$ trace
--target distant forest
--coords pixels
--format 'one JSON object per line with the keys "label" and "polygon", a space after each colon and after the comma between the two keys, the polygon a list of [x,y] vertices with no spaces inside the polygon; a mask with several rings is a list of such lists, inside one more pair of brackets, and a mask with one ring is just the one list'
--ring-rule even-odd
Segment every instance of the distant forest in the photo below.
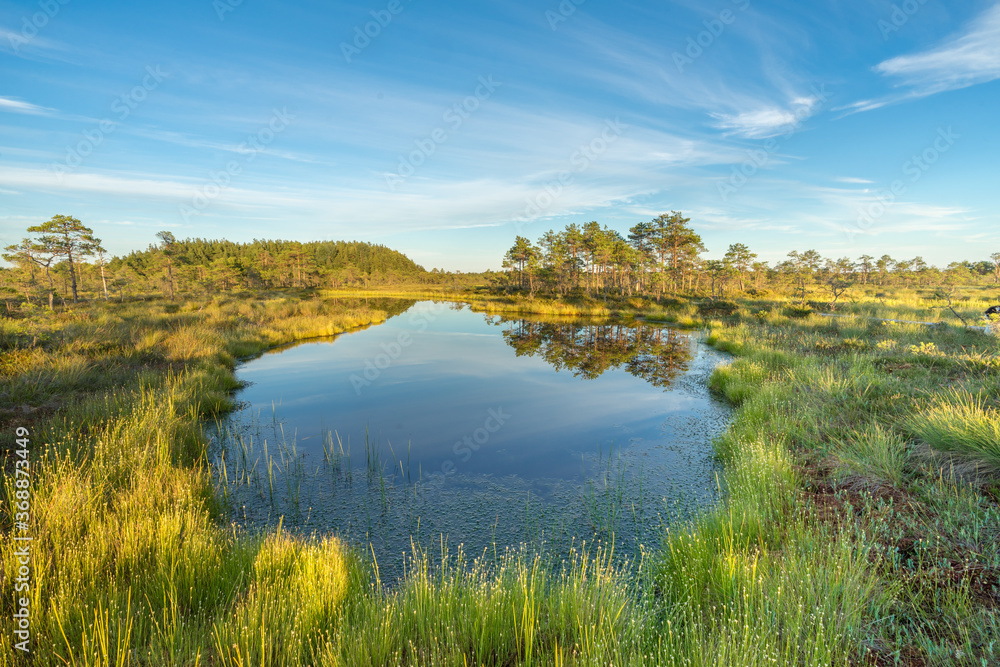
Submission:
{"label": "distant forest", "polygon": [[417,277],[427,272],[403,254],[384,246],[360,242],[336,241],[300,242],[276,240],[256,240],[246,244],[222,240],[188,239],[181,241],[173,240],[132,253],[109,264],[109,270],[121,271],[141,277],[159,277],[166,267],[168,277],[172,272],[178,288],[184,290],[206,287],[212,289],[304,287],[338,287],[348,285],[362,285],[372,281],[383,283],[394,278]]}
{"label": "distant forest", "polygon": [[48,222],[27,228],[30,235],[19,244],[7,246],[3,256],[14,267],[0,270],[0,290],[6,298],[21,297],[30,302],[75,301],[85,295],[115,298],[157,293],[168,296],[240,289],[365,287],[405,282],[428,283],[445,282],[449,275],[436,270],[430,273],[400,252],[381,245],[352,241],[316,241],[256,240],[246,243],[198,238],[179,240],[166,230],[157,234],[158,242],[141,251],[135,251],[123,257],[108,258],[99,238],[78,220],[68,216],[56,216]]}
{"label": "distant forest", "polygon": [[785,260],[770,265],[743,243],[731,243],[721,259],[706,259],[704,242],[681,213],[675,211],[633,226],[626,236],[595,221],[544,233],[537,243],[519,235],[503,258],[504,271],[467,274],[425,270],[403,254],[385,246],[353,241],[313,241],[257,240],[247,243],[196,238],[178,241],[170,231],[158,232],[157,243],[123,257],[110,258],[93,231],[74,218],[60,215],[27,229],[29,235],[19,244],[6,246],[3,256],[13,267],[0,269],[0,298],[19,300],[40,304],[99,297],[121,299],[152,294],[175,295],[283,288],[343,288],[406,284],[444,284],[467,287],[479,282],[508,293],[598,297],[638,295],[660,297],[669,294],[718,297],[742,295],[762,297],[772,293],[790,295],[803,301],[818,294],[831,306],[854,286],[932,288],[949,292],[962,285],[1000,284],[1000,252],[991,253],[988,260],[954,262],[943,268],[931,266],[920,257],[901,259],[889,255],[827,258],[814,250],[790,251]]}
{"label": "distant forest", "polygon": [[502,260],[507,274],[495,277],[497,287],[510,291],[562,295],[576,292],[596,296],[663,295],[667,293],[699,294],[713,297],[741,294],[764,297],[772,291],[804,298],[818,290],[830,304],[849,288],[863,285],[877,287],[933,287],[948,290],[963,285],[1000,284],[1000,252],[991,253],[988,260],[954,262],[943,268],[931,266],[922,257],[894,258],[889,255],[827,258],[815,250],[789,251],[786,260],[773,264],[763,261],[744,243],[731,243],[720,260],[701,257],[708,250],[682,213],[674,211],[630,228],[627,237],[594,221],[582,225],[572,224],[560,231],[548,230],[536,243],[519,235]]}

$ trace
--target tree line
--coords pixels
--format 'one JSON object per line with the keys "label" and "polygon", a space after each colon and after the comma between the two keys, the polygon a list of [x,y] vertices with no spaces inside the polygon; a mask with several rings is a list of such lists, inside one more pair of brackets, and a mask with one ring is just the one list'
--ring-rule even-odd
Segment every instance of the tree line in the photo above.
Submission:
{"label": "tree line", "polygon": [[[705,259],[702,239],[680,212],[673,211],[629,228],[627,236],[594,221],[544,233],[536,244],[520,235],[503,257],[504,272],[485,274],[492,287],[505,291],[564,296],[575,293],[601,297],[682,293],[721,297],[738,293],[762,297],[770,291],[793,294],[804,302],[809,292],[821,288],[833,305],[851,285],[919,287],[1000,283],[1000,252],[991,254],[989,260],[954,262],[942,269],[927,264],[922,258],[894,259],[890,255],[826,258],[814,250],[789,252],[786,259],[772,265],[762,260],[743,243],[731,243],[721,259]],[[2,255],[14,268],[0,268],[0,293],[6,298],[19,295],[29,302],[46,302],[51,309],[56,299],[78,301],[82,290],[105,299],[159,293],[164,296],[241,289],[366,287],[404,282],[469,286],[480,275],[427,271],[403,254],[384,246],[361,242],[260,240],[245,243],[195,238],[178,241],[170,231],[160,231],[148,249],[110,258],[93,231],[73,216],[57,215],[49,221],[26,228],[29,235],[18,244],[8,245]]]}
{"label": "tree line", "polygon": [[708,250],[682,213],[673,211],[629,228],[627,236],[594,221],[582,225],[570,224],[563,231],[547,230],[536,243],[519,235],[502,260],[505,272],[495,282],[503,290],[564,296],[573,292],[594,296],[662,295],[667,292],[702,293],[716,298],[737,292],[755,296],[771,291],[790,292],[805,300],[807,293],[818,286],[829,294],[833,303],[852,285],[919,287],[979,283],[985,281],[1000,283],[1000,252],[990,255],[990,260],[954,262],[942,269],[928,265],[922,258],[895,259],[886,253],[878,258],[865,254],[859,257],[824,258],[816,250],[790,251],[786,259],[773,265],[761,260],[745,243],[731,243],[721,259],[706,259],[701,256]]}
{"label": "tree line", "polygon": [[380,284],[397,279],[423,276],[425,270],[401,253],[386,247],[362,242],[330,241],[304,242],[277,240],[255,240],[246,244],[223,240],[194,239],[178,240],[169,232],[160,232],[157,236],[160,242],[143,251],[135,251],[121,259],[121,265],[128,272],[141,276],[157,276],[164,280],[168,294],[176,288],[183,291],[275,288],[302,288],[360,286],[376,283]]}
{"label": "tree line", "polygon": [[171,299],[180,294],[240,289],[365,287],[402,281],[439,282],[445,278],[443,272],[428,272],[403,254],[385,246],[353,241],[331,241],[303,242],[279,240],[256,240],[246,243],[198,238],[179,240],[169,231],[161,231],[147,249],[109,259],[100,239],[78,219],[59,214],[47,222],[26,228],[29,235],[17,244],[7,245],[2,256],[14,267],[0,270],[0,289],[5,297],[22,296],[27,302],[42,301],[52,308],[56,299],[78,301],[83,290],[106,299],[160,292]]}

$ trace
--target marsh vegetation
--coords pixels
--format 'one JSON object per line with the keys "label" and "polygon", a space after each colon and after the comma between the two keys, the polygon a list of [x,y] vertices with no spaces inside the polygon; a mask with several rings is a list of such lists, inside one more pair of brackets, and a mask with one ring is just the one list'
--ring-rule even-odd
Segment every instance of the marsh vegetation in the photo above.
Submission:
{"label": "marsh vegetation", "polygon": [[[394,285],[376,291],[328,292],[303,269],[302,287],[274,293],[243,291],[245,276],[225,287],[192,282],[166,290],[163,281],[184,259],[161,245],[148,251],[156,271],[134,282],[163,296],[103,301],[93,264],[53,265],[51,275],[76,270],[81,303],[46,302],[50,284],[24,267],[2,275],[13,286],[0,327],[0,390],[5,454],[0,559],[5,573],[14,572],[12,440],[17,425],[32,432],[32,626],[36,665],[384,665],[388,664],[579,665],[988,665],[998,663],[1000,498],[998,436],[1000,347],[996,336],[967,326],[994,302],[989,263],[955,265],[944,270],[864,260],[851,267],[797,252],[785,266],[729,270],[690,262],[646,267],[639,288],[599,253],[560,274],[546,259],[485,278],[494,289],[456,290],[447,296],[498,323],[509,353],[583,377],[625,375],[646,385],[677,385],[684,373],[677,337],[653,322],[701,331],[707,344],[734,357],[711,374],[710,389],[734,405],[732,421],[713,444],[723,493],[630,553],[614,538],[628,518],[615,459],[598,449],[591,493],[583,481],[578,499],[591,537],[554,550],[516,539],[474,552],[448,540],[416,539],[392,577],[379,573],[379,559],[347,538],[296,526],[294,514],[277,508],[259,531],[234,518],[233,478],[254,476],[253,493],[294,498],[301,450],[292,437],[287,453],[269,449],[259,468],[231,466],[236,447],[220,459],[207,426],[235,408],[238,361],[298,340],[329,336],[388,320],[419,298],[443,296],[434,281],[408,291]],[[323,437],[316,462],[334,474],[383,485],[387,506],[401,507],[400,494],[420,492],[398,464],[403,453],[352,437],[349,466],[336,439]],[[14,578],[0,579],[0,664],[12,664]],[[568,315],[598,319],[585,327],[559,319]],[[817,313],[835,300],[837,318]]]}
{"label": "marsh vegetation", "polygon": [[[726,499],[687,524],[674,527],[638,561],[614,558],[609,545],[580,545],[556,564],[527,548],[473,555],[456,548],[416,549],[396,585],[382,587],[372,558],[332,538],[295,536],[281,527],[257,537],[230,525],[209,464],[202,420],[230,408],[234,361],[277,344],[381,321],[391,312],[390,303],[287,297],[92,305],[3,322],[5,421],[29,424],[36,438],[36,587],[32,599],[38,640],[53,648],[36,656],[38,664],[341,664],[432,663],[445,664],[848,664],[865,660],[974,665],[995,662],[998,511],[991,429],[997,390],[997,339],[951,324],[935,327],[875,322],[866,318],[921,319],[934,316],[918,298],[902,297],[853,303],[850,318],[791,317],[782,301],[740,301],[730,313],[705,315],[694,302],[658,306],[646,316],[704,325],[713,344],[737,356],[712,379],[712,386],[739,406],[730,429],[715,444],[725,467]],[[546,354],[549,340],[515,328],[512,341]],[[13,566],[12,543],[4,540],[4,568]],[[4,613],[2,642],[10,642],[10,614]],[[4,579],[4,600],[12,599],[11,579]],[[498,299],[490,308],[521,307]]]}

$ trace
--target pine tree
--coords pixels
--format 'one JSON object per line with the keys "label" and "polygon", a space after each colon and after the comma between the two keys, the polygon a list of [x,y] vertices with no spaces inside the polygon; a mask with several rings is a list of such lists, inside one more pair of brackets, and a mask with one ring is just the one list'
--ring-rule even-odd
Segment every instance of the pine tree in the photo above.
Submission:
{"label": "pine tree", "polygon": [[[28,227],[27,232],[39,234],[36,244],[38,254],[49,256],[49,264],[54,258],[65,257],[68,265],[73,301],[78,302],[76,271],[75,261],[94,254],[101,241],[93,236],[93,231],[82,224],[78,219],[69,216],[57,215],[50,220],[40,225]],[[50,293],[50,307],[52,298]]]}

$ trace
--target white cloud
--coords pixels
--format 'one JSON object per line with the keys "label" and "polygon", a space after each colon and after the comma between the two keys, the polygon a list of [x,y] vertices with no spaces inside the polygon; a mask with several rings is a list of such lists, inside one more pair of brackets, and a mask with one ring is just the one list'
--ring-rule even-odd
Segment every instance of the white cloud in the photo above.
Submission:
{"label": "white cloud", "polygon": [[832,111],[848,111],[845,115],[878,109],[889,104],[891,100],[884,99],[886,100],[864,100],[838,107],[834,107]]}
{"label": "white cloud", "polygon": [[835,179],[838,182],[852,184],[871,184],[875,181],[854,177],[839,177]]}
{"label": "white cloud", "polygon": [[707,230],[731,232],[731,231],[748,232],[772,231],[784,234],[798,234],[803,233],[803,229],[794,224],[786,222],[777,222],[770,218],[756,217],[734,214],[729,211],[711,208],[697,208],[689,211],[690,217],[698,222],[698,227]]}
{"label": "white cloud", "polygon": [[0,52],[14,55],[23,58],[34,60],[50,60],[54,57],[60,59],[60,53],[68,50],[65,45],[45,38],[39,35],[28,37],[20,32],[0,27]]}
{"label": "white cloud", "polygon": [[776,108],[768,108],[731,115],[727,114],[713,114],[719,121],[716,126],[721,129],[730,130],[747,137],[755,138],[769,136],[794,123],[796,117],[788,110]]}
{"label": "white cloud", "polygon": [[[197,222],[216,217],[275,211],[352,228],[362,225],[388,232],[425,229],[451,229],[508,224],[520,216],[528,201],[537,199],[546,184],[530,180],[471,179],[459,182],[428,182],[416,192],[390,195],[383,190],[348,187],[291,190],[258,188],[251,182],[222,190],[202,214],[191,219]],[[60,176],[43,168],[0,168],[0,185],[18,187],[34,192],[85,192],[147,202],[158,210],[163,219],[180,218],[179,204],[190,204],[193,195],[204,186],[204,182],[186,181],[167,176],[90,173],[71,173]],[[626,185],[618,181],[609,183],[586,179],[581,173],[579,181],[567,186],[542,213],[541,219],[609,206],[655,189],[650,182]]]}
{"label": "white cloud", "polygon": [[13,98],[9,98],[0,96],[0,111],[8,111],[17,113],[21,113],[33,115],[48,115],[54,111],[51,109]]}
{"label": "white cloud", "polygon": [[[566,39],[565,57],[555,57],[548,51],[531,51],[535,61],[544,61],[550,71],[559,71],[567,78],[583,78],[604,91],[646,103],[708,113],[717,128],[731,134],[753,139],[772,137],[793,130],[804,120],[817,112],[825,99],[823,91],[809,88],[816,83],[812,76],[800,71],[788,59],[780,66],[764,66],[761,72],[747,72],[737,68],[720,66],[710,57],[685,69],[674,66],[673,55],[689,35],[678,25],[652,39],[606,24],[589,15],[575,15],[574,20],[559,28],[560,39]],[[773,47],[773,33],[788,33],[788,27],[773,23],[766,17],[755,14],[752,20],[741,19],[739,30],[731,29],[711,49],[722,62],[734,58],[749,62]],[[517,44],[513,46],[522,58],[526,49],[539,49],[543,47]],[[755,38],[762,26],[766,26],[767,40]],[[690,9],[703,12],[704,8],[692,3]]]}
{"label": "white cloud", "polygon": [[816,97],[797,97],[786,107],[771,106],[735,114],[712,113],[712,116],[718,120],[715,127],[751,139],[768,138],[793,131],[799,124],[811,115],[818,101]]}
{"label": "white cloud", "polygon": [[876,71],[884,75],[900,77],[903,84],[915,87],[914,94],[920,96],[958,89],[994,80],[1000,77],[1000,3],[985,12],[970,24],[964,33],[956,36],[935,48],[915,54],[900,56],[884,61],[875,67]]}
{"label": "white cloud", "polygon": [[[192,136],[179,132],[137,127],[125,127],[124,132],[141,137],[192,148],[214,150],[245,155],[247,151],[246,144],[228,143],[204,139]],[[265,150],[268,155],[292,161],[314,164],[330,165],[335,163],[316,159],[312,157],[286,151],[275,150],[271,145]]]}

